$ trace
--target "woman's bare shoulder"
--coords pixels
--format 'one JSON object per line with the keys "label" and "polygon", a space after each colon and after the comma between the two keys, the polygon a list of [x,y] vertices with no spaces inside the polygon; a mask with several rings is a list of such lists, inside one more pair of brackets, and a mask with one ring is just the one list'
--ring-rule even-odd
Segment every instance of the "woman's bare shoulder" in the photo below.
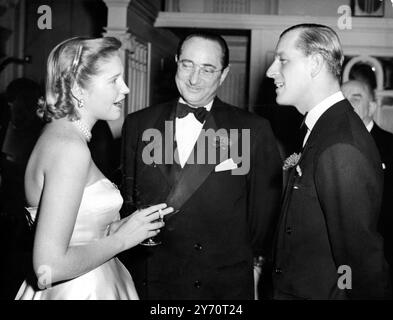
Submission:
{"label": "woman's bare shoulder", "polygon": [[37,203],[41,193],[36,191],[43,189],[44,185],[49,186],[53,183],[58,184],[59,181],[65,181],[73,178],[75,182],[85,183],[92,162],[89,149],[85,141],[76,133],[60,126],[47,126],[43,131],[31,155],[26,169],[25,178],[25,185],[26,195],[29,203]]}
{"label": "woman's bare shoulder", "polygon": [[66,156],[70,160],[74,158],[79,159],[77,158],[85,159],[90,157],[90,152],[88,147],[84,140],[75,132],[66,127],[62,126],[48,126],[43,132],[38,141],[37,146],[37,150],[42,157],[46,158],[50,158],[52,160]]}
{"label": "woman's bare shoulder", "polygon": [[85,141],[75,132],[66,127],[58,126],[47,126],[43,131],[31,155],[27,169],[27,174],[31,174],[36,177],[52,171],[61,171],[69,167],[74,169],[72,170],[87,170],[91,163],[91,156],[90,151]]}

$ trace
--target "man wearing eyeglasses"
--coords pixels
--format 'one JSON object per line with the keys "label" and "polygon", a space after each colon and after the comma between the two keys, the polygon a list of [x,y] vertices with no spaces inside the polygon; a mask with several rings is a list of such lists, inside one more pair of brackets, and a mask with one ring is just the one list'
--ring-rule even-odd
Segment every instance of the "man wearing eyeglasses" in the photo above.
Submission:
{"label": "man wearing eyeglasses", "polygon": [[[160,232],[161,244],[150,248],[140,246],[129,254],[130,260],[134,260],[130,267],[141,299],[254,299],[254,261],[256,277],[263,258],[269,255],[281,191],[281,162],[272,131],[267,121],[239,108],[226,104],[217,97],[217,91],[229,73],[229,54],[227,44],[222,37],[208,33],[192,33],[180,42],[175,59],[177,63],[176,83],[180,96],[177,100],[144,109],[128,116],[123,127],[123,192],[126,204],[131,208],[137,206],[138,201],[147,204],[164,202],[175,208],[175,213],[165,219],[166,226]],[[153,159],[148,157],[155,152]]]}

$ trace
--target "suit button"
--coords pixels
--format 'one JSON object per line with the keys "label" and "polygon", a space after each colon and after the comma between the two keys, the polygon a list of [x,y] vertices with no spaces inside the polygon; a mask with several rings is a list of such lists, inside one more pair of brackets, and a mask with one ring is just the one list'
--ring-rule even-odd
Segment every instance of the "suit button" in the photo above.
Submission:
{"label": "suit button", "polygon": [[202,250],[202,245],[197,243],[198,244],[194,244],[194,249],[198,251]]}
{"label": "suit button", "polygon": [[282,273],[282,269],[280,268],[276,268],[275,271],[275,273],[279,275],[280,274]]}
{"label": "suit button", "polygon": [[289,234],[293,233],[292,232],[292,228],[291,227],[287,227],[286,229],[286,233]]}
{"label": "suit button", "polygon": [[194,287],[196,288],[200,288],[201,286],[201,282],[198,280],[197,279],[194,283]]}
{"label": "suit button", "polygon": [[145,286],[147,285],[147,281],[145,280],[143,280],[142,285]]}

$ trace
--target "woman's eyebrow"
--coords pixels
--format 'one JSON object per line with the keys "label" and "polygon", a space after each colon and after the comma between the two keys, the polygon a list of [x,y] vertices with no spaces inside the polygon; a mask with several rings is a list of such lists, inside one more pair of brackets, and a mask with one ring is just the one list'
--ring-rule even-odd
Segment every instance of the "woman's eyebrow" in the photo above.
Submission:
{"label": "woman's eyebrow", "polygon": [[114,78],[116,78],[122,74],[120,73],[118,73],[114,75],[109,77],[108,79],[110,80]]}

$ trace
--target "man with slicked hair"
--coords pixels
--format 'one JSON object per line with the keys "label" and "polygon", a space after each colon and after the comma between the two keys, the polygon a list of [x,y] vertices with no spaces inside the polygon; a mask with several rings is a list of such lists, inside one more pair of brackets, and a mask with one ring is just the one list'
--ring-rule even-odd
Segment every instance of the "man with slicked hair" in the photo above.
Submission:
{"label": "man with slicked hair", "polygon": [[339,83],[343,58],[343,54],[338,36],[330,27],[316,24],[301,24],[289,28],[282,33],[277,44],[275,58],[266,75],[273,79],[276,86],[277,104],[294,105],[305,117],[306,133],[301,154],[292,164],[286,189],[275,239],[273,277],[274,299],[388,299],[391,295],[388,267],[384,257],[382,239],[377,230],[377,224],[380,212],[383,188],[383,178],[382,165],[376,145],[360,119],[341,92]]}

